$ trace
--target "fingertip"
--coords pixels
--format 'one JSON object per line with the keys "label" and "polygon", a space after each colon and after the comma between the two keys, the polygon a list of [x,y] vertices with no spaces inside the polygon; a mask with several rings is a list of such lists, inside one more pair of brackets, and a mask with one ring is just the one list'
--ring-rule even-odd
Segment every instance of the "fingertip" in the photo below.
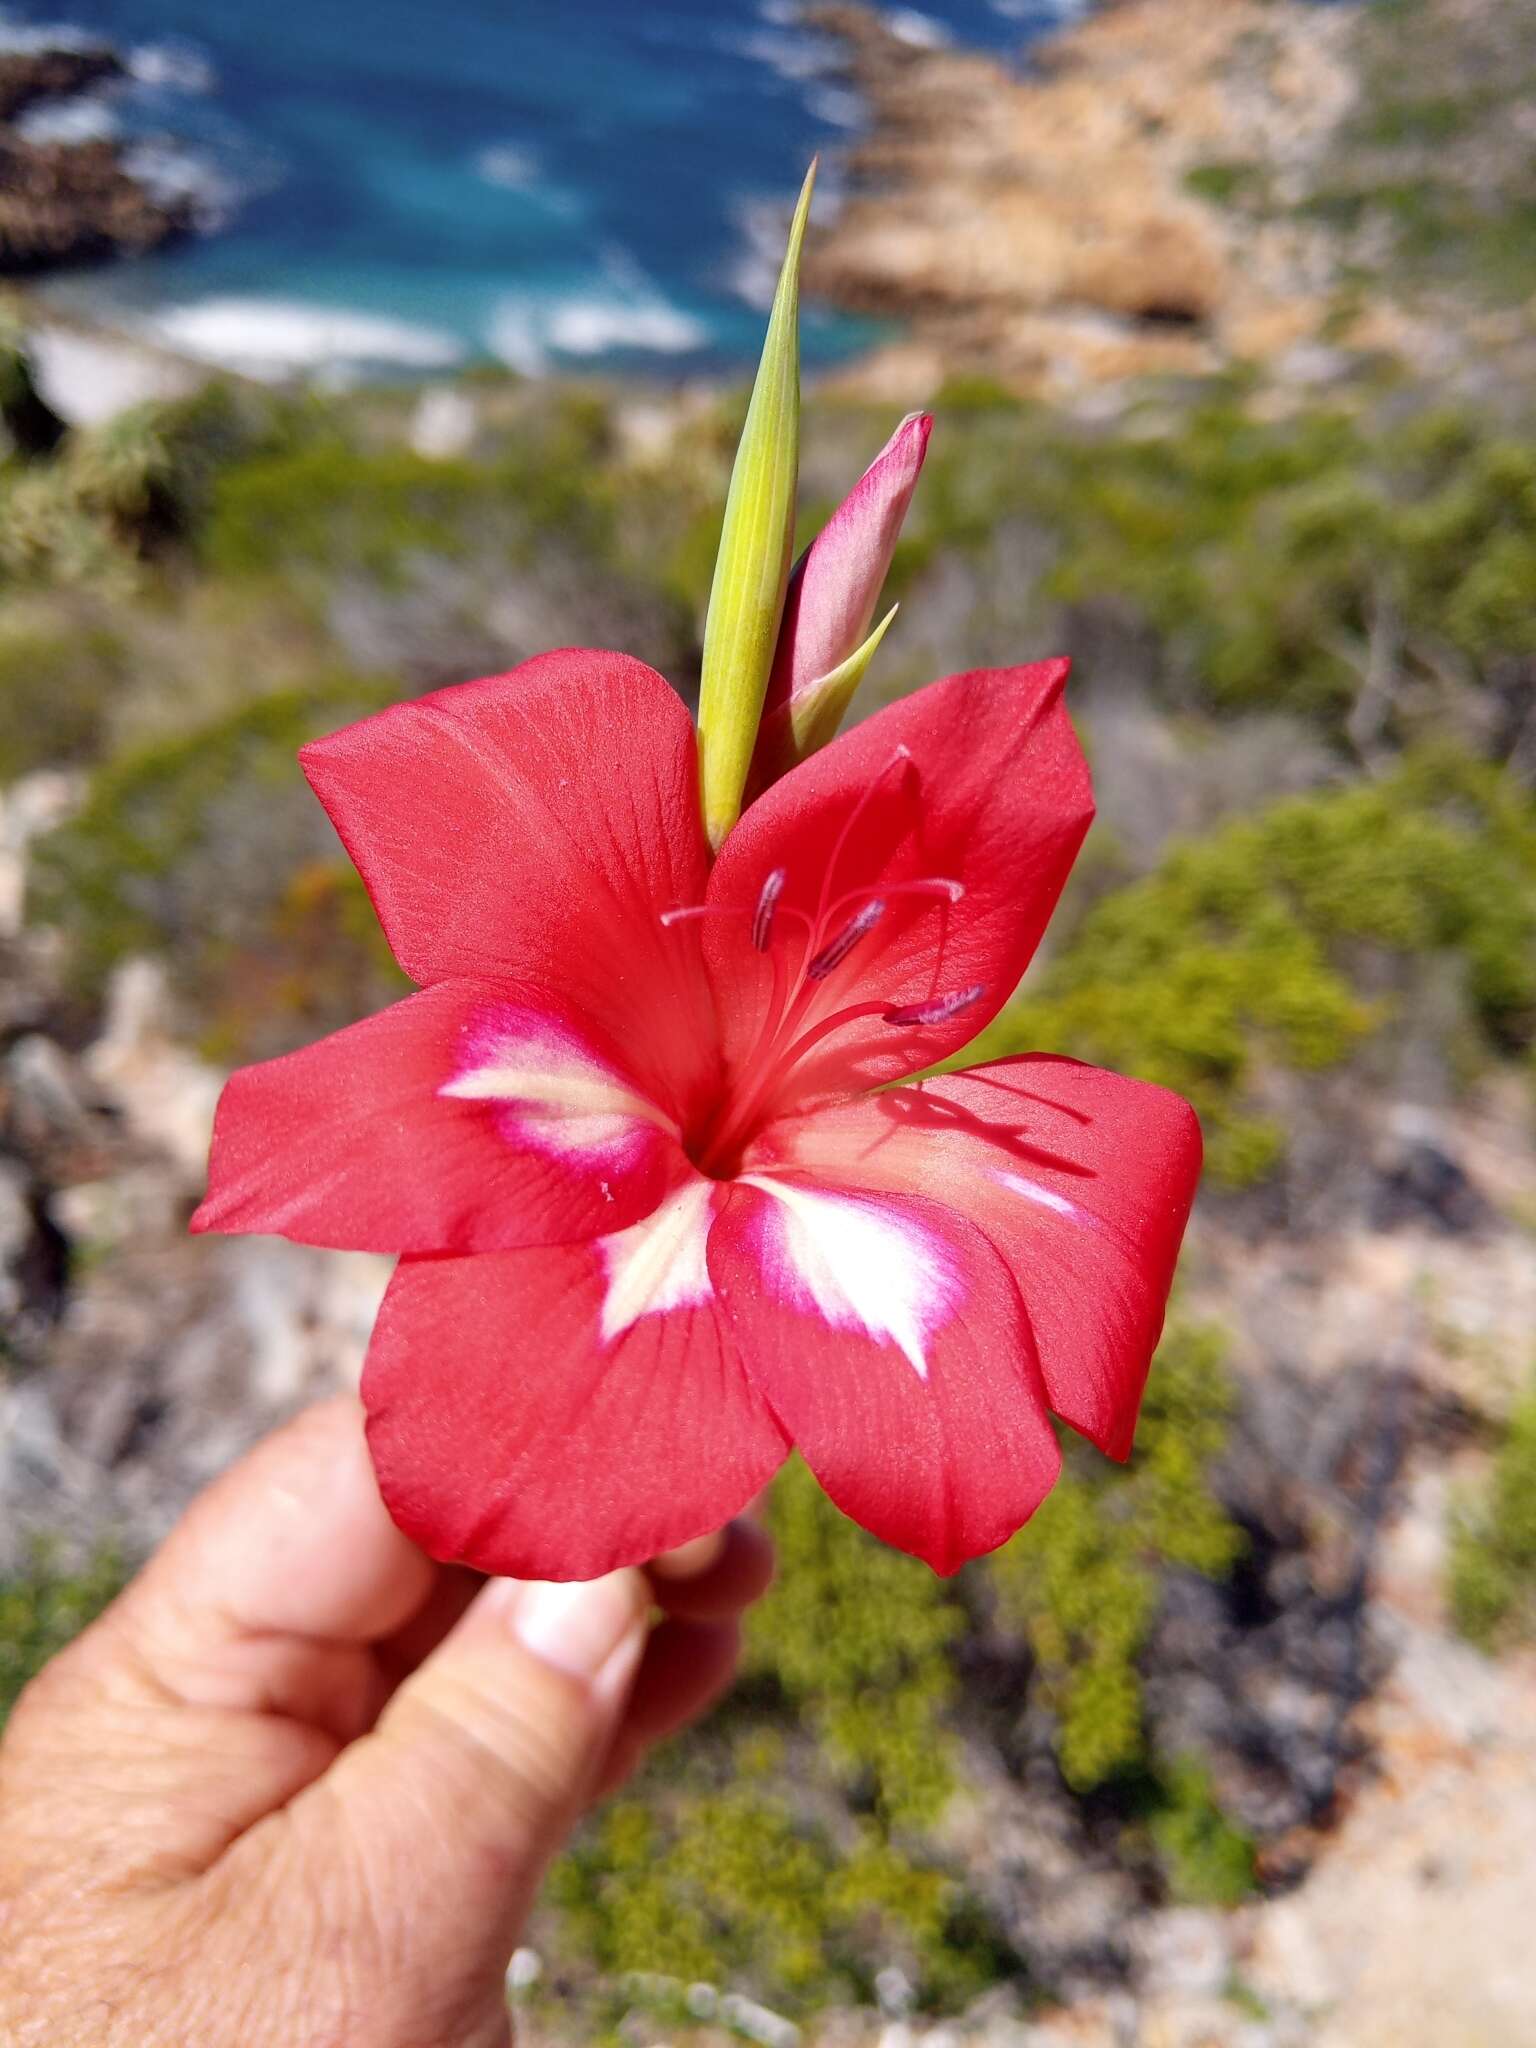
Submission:
{"label": "fingertip", "polygon": [[655,1744],[702,1715],[720,1698],[734,1679],[740,1654],[740,1625],[735,1619],[704,1621],[668,1617],[653,1629],[631,1693],[624,1719],[624,1733],[644,1745]]}
{"label": "fingertip", "polygon": [[714,1567],[724,1553],[728,1538],[726,1528],[721,1528],[707,1533],[683,1545],[661,1554],[652,1560],[647,1568],[655,1578],[666,1580],[697,1578]]}
{"label": "fingertip", "polygon": [[650,1575],[657,1603],[667,1614],[684,1620],[715,1621],[733,1618],[765,1592],[774,1575],[775,1555],[771,1540],[757,1524],[737,1518],[718,1533],[718,1547],[712,1560],[701,1570],[687,1576],[659,1572],[653,1564]]}

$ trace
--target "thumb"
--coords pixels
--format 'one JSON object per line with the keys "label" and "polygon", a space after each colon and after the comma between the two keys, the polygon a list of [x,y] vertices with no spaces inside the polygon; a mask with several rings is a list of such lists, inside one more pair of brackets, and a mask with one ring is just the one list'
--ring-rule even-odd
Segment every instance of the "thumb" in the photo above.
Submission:
{"label": "thumb", "polygon": [[291,1823],[334,1867],[338,1838],[347,1845],[366,1913],[387,1955],[409,1959],[435,2014],[449,2001],[489,1997],[504,2012],[504,1972],[546,1863],[563,1841],[600,1776],[644,1648],[653,1593],[639,1570],[622,1570],[586,1583],[491,1582],[450,1634],[395,1695],[372,1734],[351,1746],[288,1810]]}

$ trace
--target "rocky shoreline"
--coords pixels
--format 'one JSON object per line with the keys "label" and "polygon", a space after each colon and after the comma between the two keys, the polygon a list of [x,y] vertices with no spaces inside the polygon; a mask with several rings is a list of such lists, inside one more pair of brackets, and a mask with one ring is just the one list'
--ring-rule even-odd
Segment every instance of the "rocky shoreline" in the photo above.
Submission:
{"label": "rocky shoreline", "polygon": [[[848,80],[870,108],[870,131],[845,153],[849,201],[809,247],[807,284],[834,305],[899,321],[902,334],[844,376],[849,390],[914,403],[954,376],[982,376],[1021,394],[1089,409],[1142,376],[1197,377],[1255,365],[1278,391],[1304,392],[1397,364],[1415,378],[1494,402],[1536,366],[1528,215],[1532,179],[1526,125],[1536,46],[1530,15],[1477,0],[1415,0],[1411,46],[1383,9],[1280,0],[1116,0],[1030,51],[1027,69],[956,47],[919,47],[859,0],[811,0],[801,19],[842,46]],[[1419,46],[1446,96],[1425,100]]]}
{"label": "rocky shoreline", "polygon": [[196,210],[191,198],[154,191],[134,173],[119,142],[99,138],[72,142],[30,137],[16,125],[21,116],[40,103],[74,97],[125,76],[124,60],[106,44],[0,50],[0,276],[32,275],[56,268],[93,264],[126,255],[140,255],[194,231]]}
{"label": "rocky shoreline", "polygon": [[1296,185],[1349,111],[1355,92],[1348,54],[1352,11],[1256,0],[1134,0],[1102,10],[1035,50],[1027,73],[970,51],[913,47],[870,8],[837,0],[808,9],[805,20],[843,45],[851,79],[872,111],[871,133],[848,153],[852,198],[810,253],[811,286],[848,309],[900,318],[908,331],[876,363],[892,383],[921,383],[972,370],[1050,396],[1147,373],[1206,374],[1237,358],[1269,359],[1312,339],[1326,318],[1329,265],[1317,230],[1294,220],[1242,234],[1199,191],[1202,167],[1261,152],[1273,171]]}

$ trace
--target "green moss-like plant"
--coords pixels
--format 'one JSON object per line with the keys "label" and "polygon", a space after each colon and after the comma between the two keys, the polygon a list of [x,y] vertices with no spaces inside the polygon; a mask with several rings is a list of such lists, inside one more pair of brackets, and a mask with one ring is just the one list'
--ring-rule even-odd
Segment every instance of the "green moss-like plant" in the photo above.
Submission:
{"label": "green moss-like plant", "polygon": [[123,680],[126,651],[119,636],[101,627],[81,625],[74,630],[18,620],[14,627],[0,628],[0,787],[32,770],[49,766],[76,766],[92,758],[101,743],[112,698]]}
{"label": "green moss-like plant", "polygon": [[65,1571],[51,1546],[38,1545],[21,1571],[0,1580],[0,1729],[5,1723],[21,1691],[45,1664],[98,1615],[122,1587],[125,1575],[121,1561],[114,1551],[102,1550],[82,1570]]}
{"label": "green moss-like plant", "polygon": [[1216,1800],[1209,1773],[1197,1757],[1181,1756],[1164,1767],[1156,1780],[1148,1829],[1174,1903],[1220,1907],[1234,1907],[1253,1892],[1256,1880],[1256,1854],[1253,1839],[1224,1813]]}
{"label": "green moss-like plant", "polygon": [[944,1718],[955,1684],[948,1652],[964,1628],[964,1612],[943,1582],[916,1561],[876,1542],[834,1508],[802,1463],[794,1461],[774,1488],[769,1517],[780,1560],[778,1581],[748,1622],[748,1673],[773,1689],[819,1740],[826,1760],[850,1792],[893,1827],[927,1824],[941,1810],[954,1784],[954,1763]]}

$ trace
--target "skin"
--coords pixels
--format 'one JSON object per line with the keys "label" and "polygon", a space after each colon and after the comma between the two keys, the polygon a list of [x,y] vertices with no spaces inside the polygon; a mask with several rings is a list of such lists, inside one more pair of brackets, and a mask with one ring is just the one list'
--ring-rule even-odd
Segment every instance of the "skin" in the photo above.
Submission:
{"label": "skin", "polygon": [[0,2040],[12,2048],[508,2048],[504,1974],[545,1867],[585,1807],[621,1783],[648,1747],[703,1711],[731,1679],[741,1613],[772,1575],[767,1539],[743,1523],[639,1569],[573,1588],[486,1581],[427,1559],[391,1524],[374,1487],[355,1401],[319,1406],[267,1441],[200,1498],[164,1547],[106,1614],[42,1672],[17,1705],[0,1749]]}

